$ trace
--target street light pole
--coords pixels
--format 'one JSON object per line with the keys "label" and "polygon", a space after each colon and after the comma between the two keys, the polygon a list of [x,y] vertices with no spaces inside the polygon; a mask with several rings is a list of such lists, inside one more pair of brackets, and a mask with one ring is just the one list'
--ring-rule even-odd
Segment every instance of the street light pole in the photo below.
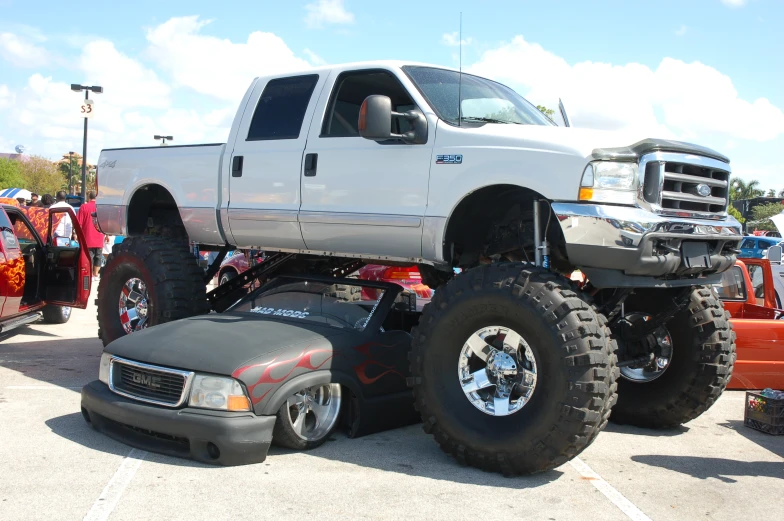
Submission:
{"label": "street light pole", "polygon": [[[88,118],[85,116],[84,121],[83,147],[82,162],[82,169],[81,173],[82,177],[81,192],[82,203],[86,202],[86,166],[87,144],[88,122]],[[88,98],[89,90],[85,88],[85,100],[89,99]]]}
{"label": "street light pole", "polygon": [[[87,147],[88,119],[86,116],[84,120],[83,149],[82,162],[82,180],[81,193],[82,201],[86,203],[86,163]],[[103,92],[103,88],[99,86],[85,86],[78,84],[71,84],[71,90],[77,92],[84,90],[85,94],[85,106],[89,106],[86,102],[89,98],[89,92],[101,93]]]}

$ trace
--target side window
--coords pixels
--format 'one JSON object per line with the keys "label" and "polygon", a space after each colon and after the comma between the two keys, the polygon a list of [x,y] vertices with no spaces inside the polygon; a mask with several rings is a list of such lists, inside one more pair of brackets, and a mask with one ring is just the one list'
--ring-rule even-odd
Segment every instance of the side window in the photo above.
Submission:
{"label": "side window", "polygon": [[18,240],[19,248],[24,250],[28,246],[38,244],[34,233],[32,230],[22,218],[16,215],[11,215],[10,217],[13,222],[13,231]]}
{"label": "side window", "polygon": [[262,140],[298,139],[306,111],[315,86],[318,81],[318,74],[286,78],[275,79],[268,82],[262,93],[250,124],[247,141]]}
{"label": "side window", "polygon": [[757,265],[749,265],[747,266],[752,283],[752,286],[757,305],[764,306],[765,302],[764,301],[765,291],[763,271],[762,267]]}
{"label": "side window", "polygon": [[721,283],[714,286],[721,300],[737,300],[746,301],[746,292],[744,280],[741,268],[736,266],[731,269],[723,272]]}
{"label": "side window", "polygon": [[755,248],[755,240],[751,239],[748,239],[744,240],[741,246],[742,249],[751,249]]}
{"label": "side window", "polygon": [[19,249],[19,244],[14,233],[14,227],[8,217],[4,210],[0,209],[0,232],[2,239],[3,246],[7,250]]}
{"label": "side window", "polygon": [[[343,73],[337,78],[322,127],[321,137],[358,137],[358,118],[361,105],[366,98],[371,95],[384,95],[391,98],[394,111],[403,112],[416,108],[415,104],[399,80],[390,73],[385,71],[363,71]],[[409,130],[408,121],[402,121],[398,118],[393,118],[392,133],[403,133]]]}

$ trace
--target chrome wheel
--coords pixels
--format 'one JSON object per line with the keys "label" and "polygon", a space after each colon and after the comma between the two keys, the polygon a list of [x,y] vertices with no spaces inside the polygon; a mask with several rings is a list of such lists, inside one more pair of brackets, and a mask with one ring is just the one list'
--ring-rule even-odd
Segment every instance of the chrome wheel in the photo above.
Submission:
{"label": "chrome wheel", "polygon": [[304,389],[296,393],[287,399],[286,416],[294,433],[304,441],[319,441],[331,432],[338,419],[341,403],[341,388],[339,384],[325,384]]}
{"label": "chrome wheel", "polygon": [[131,278],[122,287],[119,300],[119,313],[121,323],[126,334],[146,328],[148,324],[148,292],[145,284],[140,278]]}
{"label": "chrome wheel", "polygon": [[[670,365],[673,355],[672,339],[668,330],[665,326],[661,326],[641,340],[646,350],[652,354],[649,361],[630,366],[622,366],[620,370],[621,376],[633,382],[644,383],[650,382],[660,377]],[[625,320],[633,325],[650,320],[653,316],[643,313],[633,313],[626,316]]]}
{"label": "chrome wheel", "polygon": [[73,309],[69,306],[62,306],[61,309],[62,317],[64,321],[67,321],[70,317],[72,310]]}
{"label": "chrome wheel", "polygon": [[536,386],[537,378],[537,369],[535,357],[529,344],[513,329],[500,326],[491,326],[480,329],[470,336],[460,352],[458,366],[458,379],[467,399],[480,411],[493,416],[505,416],[517,412],[529,402]]}

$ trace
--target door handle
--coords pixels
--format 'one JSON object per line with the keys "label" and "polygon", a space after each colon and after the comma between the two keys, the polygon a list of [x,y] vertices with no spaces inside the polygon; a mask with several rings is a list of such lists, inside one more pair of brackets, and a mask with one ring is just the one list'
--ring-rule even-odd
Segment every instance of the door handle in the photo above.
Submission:
{"label": "door handle", "polygon": [[317,170],[317,165],[318,155],[315,153],[310,153],[305,156],[304,172],[304,176],[309,177],[316,176]]}
{"label": "door handle", "polygon": [[232,177],[242,177],[243,161],[243,156],[234,156],[232,162]]}

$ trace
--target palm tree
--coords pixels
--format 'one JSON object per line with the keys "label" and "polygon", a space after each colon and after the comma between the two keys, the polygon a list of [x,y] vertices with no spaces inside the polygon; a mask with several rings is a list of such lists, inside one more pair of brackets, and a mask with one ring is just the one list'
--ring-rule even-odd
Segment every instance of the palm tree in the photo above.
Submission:
{"label": "palm tree", "polygon": [[779,191],[778,194],[779,197],[783,197],[784,199],[784,189],[783,189]]}
{"label": "palm tree", "polygon": [[776,197],[776,192],[773,188],[769,189],[767,194],[766,197]]}
{"label": "palm tree", "polygon": [[735,178],[730,181],[730,200],[736,200],[749,199],[764,195],[764,190],[758,188],[760,183],[756,180],[754,180],[747,182],[739,178]]}

